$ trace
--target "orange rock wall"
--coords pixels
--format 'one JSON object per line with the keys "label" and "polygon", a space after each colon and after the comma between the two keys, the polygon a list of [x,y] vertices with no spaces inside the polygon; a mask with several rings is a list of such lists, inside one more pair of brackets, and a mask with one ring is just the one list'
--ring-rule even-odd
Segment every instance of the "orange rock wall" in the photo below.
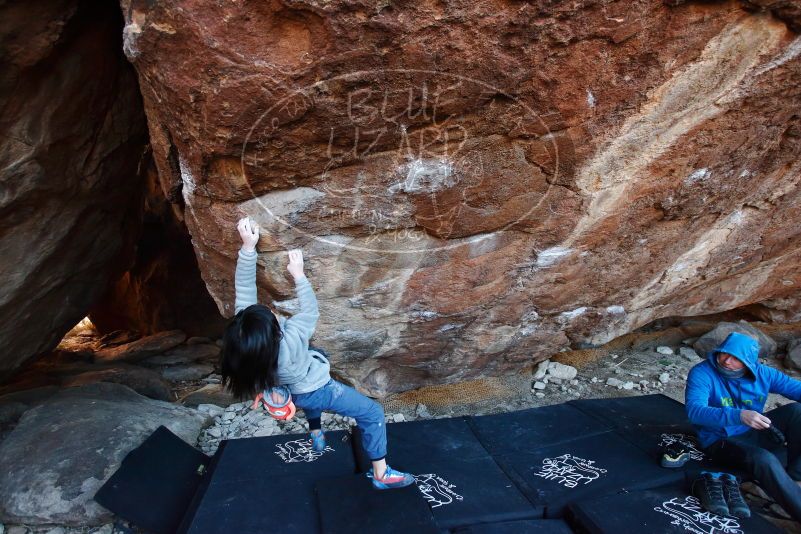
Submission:
{"label": "orange rock wall", "polygon": [[286,248],[303,247],[322,313],[315,340],[332,354],[336,371],[377,396],[425,384],[454,381],[525,366],[568,346],[602,343],[661,317],[712,313],[757,304],[786,320],[798,317],[801,150],[801,45],[792,1],[778,4],[773,13],[758,10],[755,2],[671,3],[648,1],[553,3],[440,1],[382,2],[294,0],[263,2],[185,0],[158,3],[124,0],[124,51],[138,73],[161,187],[168,199],[186,204],[184,215],[207,287],[224,315],[233,313],[233,273],[238,243],[234,221],[246,214],[258,220],[264,230],[260,250],[262,300],[291,313],[293,291],[284,270]]}

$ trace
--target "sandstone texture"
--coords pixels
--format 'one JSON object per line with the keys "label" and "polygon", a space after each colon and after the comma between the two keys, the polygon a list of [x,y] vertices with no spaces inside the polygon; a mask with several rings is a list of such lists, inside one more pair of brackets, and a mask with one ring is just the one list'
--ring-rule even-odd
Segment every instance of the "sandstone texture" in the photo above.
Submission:
{"label": "sandstone texture", "polygon": [[53,348],[62,336],[80,320],[100,295],[118,267],[118,259],[133,231],[130,218],[137,208],[140,158],[147,143],[147,128],[133,70],[119,50],[120,13],[112,6],[67,0],[58,2],[4,3],[0,8],[0,156],[0,276],[3,285],[0,294],[0,378],[32,356]]}
{"label": "sandstone texture", "polygon": [[138,73],[160,185],[166,197],[181,205],[206,285],[224,316],[233,314],[233,273],[238,245],[234,221],[247,214],[262,225],[259,283],[262,301],[291,312],[293,291],[285,270],[285,249],[303,247],[322,313],[314,342],[332,354],[334,370],[376,396],[425,384],[460,380],[532,364],[565,347],[600,344],[662,317],[700,315],[754,305],[788,319],[798,314],[801,145],[801,38],[797,35],[798,10],[793,2],[599,2],[566,4],[455,2],[392,3],[292,0],[244,5],[197,0],[158,3],[124,0],[124,51]]}
{"label": "sandstone texture", "polygon": [[195,335],[218,335],[224,321],[201,280],[190,238],[182,219],[182,207],[163,195],[148,145],[148,131],[136,74],[122,51],[123,15],[115,3],[80,0],[47,0],[36,2],[7,2],[0,6],[0,164],[0,269],[3,284],[0,293],[0,380],[15,370],[20,364],[54,348],[63,335],[91,311],[102,334],[117,329],[135,330],[144,334],[178,328]]}

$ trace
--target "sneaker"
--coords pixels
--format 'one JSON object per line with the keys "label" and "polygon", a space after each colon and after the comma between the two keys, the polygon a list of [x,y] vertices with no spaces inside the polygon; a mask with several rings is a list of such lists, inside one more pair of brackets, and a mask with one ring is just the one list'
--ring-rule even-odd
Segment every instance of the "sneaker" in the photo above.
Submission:
{"label": "sneaker", "polygon": [[711,513],[723,516],[730,516],[730,512],[723,493],[723,482],[718,478],[720,473],[703,472],[692,484],[692,494],[698,498],[703,508]]}
{"label": "sneaker", "polygon": [[326,441],[324,432],[321,430],[312,430],[311,433],[312,449],[316,452],[323,452],[326,447]]}
{"label": "sneaker", "polygon": [[674,442],[667,446],[665,449],[661,459],[661,463],[662,467],[671,468],[678,468],[684,466],[690,459],[690,454],[684,445],[678,442]]}
{"label": "sneaker", "polygon": [[379,479],[374,477],[372,468],[368,470],[367,477],[371,479],[374,487],[381,490],[400,488],[408,486],[415,482],[414,477],[410,474],[393,470],[391,467],[387,466],[386,471],[383,478]]}
{"label": "sneaker", "polygon": [[733,474],[723,473],[720,478],[722,480],[724,496],[731,515],[738,518],[749,518],[751,515],[750,509],[743,497],[740,488],[738,479]]}

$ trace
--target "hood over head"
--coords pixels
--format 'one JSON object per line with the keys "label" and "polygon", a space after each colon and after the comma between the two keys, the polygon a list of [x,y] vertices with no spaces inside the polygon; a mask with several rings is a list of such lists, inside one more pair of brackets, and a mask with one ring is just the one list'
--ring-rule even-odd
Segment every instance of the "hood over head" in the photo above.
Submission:
{"label": "hood over head", "polygon": [[718,353],[724,352],[730,354],[742,361],[752,376],[756,376],[756,368],[759,364],[758,358],[759,352],[759,345],[758,341],[744,334],[736,332],[731,332],[722,343],[708,354],[708,358],[715,368],[717,368],[716,360]]}

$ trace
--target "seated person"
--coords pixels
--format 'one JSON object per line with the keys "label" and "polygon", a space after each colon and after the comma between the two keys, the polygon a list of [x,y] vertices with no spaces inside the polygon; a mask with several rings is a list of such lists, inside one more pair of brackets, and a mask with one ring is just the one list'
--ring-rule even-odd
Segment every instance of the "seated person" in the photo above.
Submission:
{"label": "seated person", "polygon": [[[801,382],[758,361],[759,343],[750,337],[739,333],[731,333],[724,342],[709,354],[707,359],[692,368],[688,377],[685,396],[686,411],[691,422],[696,428],[700,444],[711,459],[722,467],[740,468],[754,477],[762,488],[795,519],[801,521],[801,437],[801,406],[796,401],[763,414],[768,393],[778,393],[794,401],[801,399]],[[781,433],[786,440],[788,463],[786,471],[774,452],[783,446]],[[782,432],[769,431],[771,426]]]}

